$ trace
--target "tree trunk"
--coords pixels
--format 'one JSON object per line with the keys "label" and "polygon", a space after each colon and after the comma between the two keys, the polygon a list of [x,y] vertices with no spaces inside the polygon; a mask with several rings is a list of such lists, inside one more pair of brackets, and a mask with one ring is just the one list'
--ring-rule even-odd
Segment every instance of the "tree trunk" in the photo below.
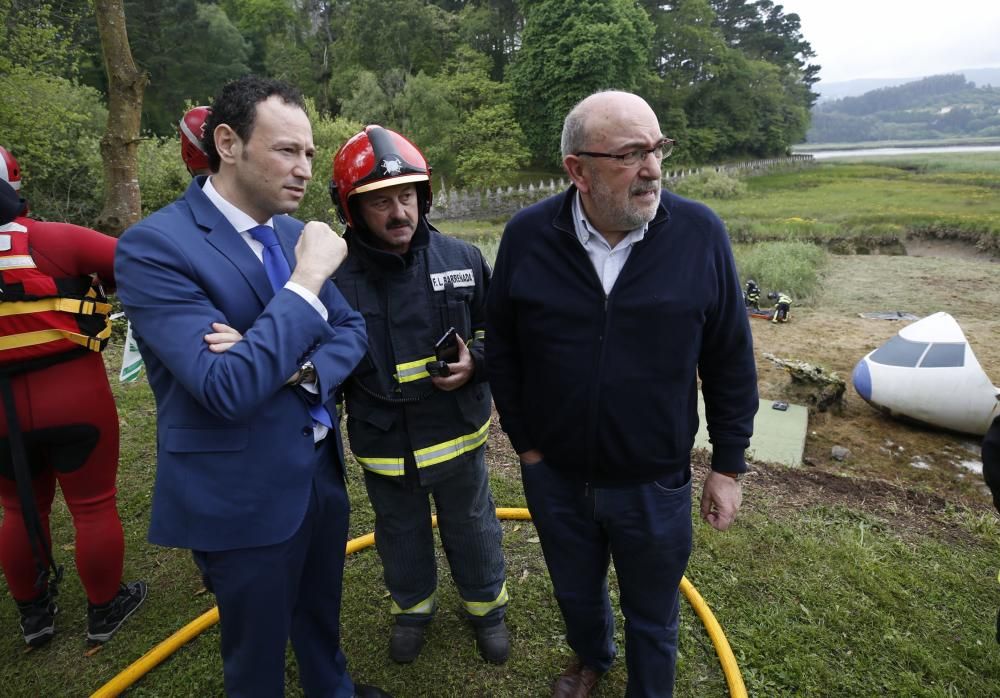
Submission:
{"label": "tree trunk", "polygon": [[105,133],[101,140],[101,150],[105,180],[105,193],[103,209],[98,219],[98,229],[116,236],[141,218],[141,199],[138,177],[138,149],[143,92],[148,81],[148,75],[136,67],[130,49],[122,0],[94,0],[94,6],[108,81],[108,119]]}

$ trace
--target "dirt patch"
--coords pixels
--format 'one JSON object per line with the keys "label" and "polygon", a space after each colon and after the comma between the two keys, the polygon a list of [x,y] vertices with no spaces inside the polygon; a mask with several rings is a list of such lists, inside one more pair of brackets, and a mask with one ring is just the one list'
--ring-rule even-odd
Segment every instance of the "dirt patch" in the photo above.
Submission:
{"label": "dirt patch", "polygon": [[[778,465],[753,464],[745,477],[743,511],[761,513],[770,516],[793,515],[813,506],[839,507],[862,512],[891,526],[893,530],[904,536],[930,536],[946,542],[975,544],[976,538],[969,531],[955,525],[949,514],[950,503],[947,497],[931,492],[867,477],[859,477],[812,468],[790,468]],[[696,477],[700,482],[709,470],[708,456],[704,454],[695,460]],[[988,511],[987,504],[980,502],[966,502],[974,510]]]}
{"label": "dirt patch", "polygon": [[[1000,379],[1000,321],[995,310],[1000,306],[1000,286],[995,263],[965,258],[875,256],[831,256],[817,299],[810,307],[793,307],[790,323],[778,325],[752,319],[761,396],[767,399],[795,399],[789,374],[762,357],[763,352],[817,364],[849,380],[855,364],[864,356],[893,336],[909,322],[862,319],[857,313],[878,310],[901,310],[923,317],[938,311],[947,311],[958,321],[981,365],[994,382]],[[817,468],[858,478],[873,478],[907,487],[935,492],[949,500],[977,504],[989,502],[981,476],[968,468],[979,459],[978,438],[905,424],[879,413],[861,399],[850,384],[839,410],[810,416],[805,453],[806,462]],[[845,462],[832,459],[831,448],[840,445],[851,451]]]}
{"label": "dirt patch", "polygon": [[964,260],[1000,262],[1000,257],[994,252],[982,249],[968,241],[926,238],[910,238],[905,241],[905,254],[915,257],[929,257]]}

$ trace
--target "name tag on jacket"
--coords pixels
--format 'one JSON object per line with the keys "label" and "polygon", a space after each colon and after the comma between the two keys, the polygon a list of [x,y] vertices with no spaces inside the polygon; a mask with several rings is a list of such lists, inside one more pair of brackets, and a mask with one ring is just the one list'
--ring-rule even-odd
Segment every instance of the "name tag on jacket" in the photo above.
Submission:
{"label": "name tag on jacket", "polygon": [[455,288],[475,286],[475,278],[472,269],[464,269],[460,270],[452,270],[430,275],[433,291],[443,291],[449,283]]}

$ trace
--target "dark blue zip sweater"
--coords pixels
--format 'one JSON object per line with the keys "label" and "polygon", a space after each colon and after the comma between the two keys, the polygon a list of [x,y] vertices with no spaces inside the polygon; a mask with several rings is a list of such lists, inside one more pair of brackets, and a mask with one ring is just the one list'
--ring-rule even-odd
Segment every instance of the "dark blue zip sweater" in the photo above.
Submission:
{"label": "dark blue zip sweater", "polygon": [[742,472],[758,402],[752,338],[725,226],[707,206],[663,191],[659,208],[643,240],[636,244],[607,298],[595,270],[574,232],[571,206],[577,190],[572,189],[520,211],[509,221],[501,241],[487,303],[486,361],[492,391],[502,426],[518,453],[538,448],[549,465],[591,483],[610,486],[650,481],[688,467],[697,427],[697,380],[700,376],[712,449],[712,468],[724,472]]}

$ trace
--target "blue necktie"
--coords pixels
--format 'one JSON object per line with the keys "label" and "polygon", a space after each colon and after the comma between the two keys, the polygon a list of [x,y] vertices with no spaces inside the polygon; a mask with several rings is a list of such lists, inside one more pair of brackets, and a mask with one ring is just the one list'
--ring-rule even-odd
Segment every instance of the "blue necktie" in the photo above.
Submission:
{"label": "blue necktie", "polygon": [[[262,257],[267,276],[276,294],[284,286],[291,274],[290,266],[282,251],[274,229],[266,225],[258,225],[248,230],[249,234],[264,246]],[[309,405],[309,411],[314,420],[332,429],[332,420],[328,411],[323,405]]]}

